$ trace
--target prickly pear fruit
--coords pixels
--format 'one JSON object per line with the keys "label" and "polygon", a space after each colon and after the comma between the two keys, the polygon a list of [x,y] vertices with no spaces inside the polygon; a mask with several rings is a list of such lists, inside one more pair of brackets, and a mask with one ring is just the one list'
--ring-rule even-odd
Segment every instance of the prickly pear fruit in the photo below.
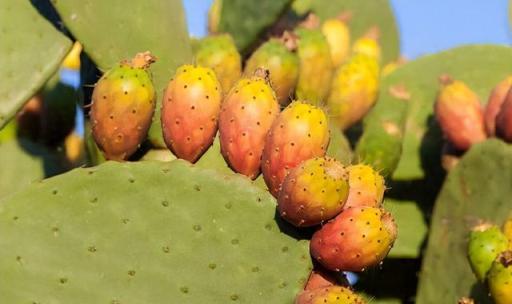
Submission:
{"label": "prickly pear fruit", "polygon": [[316,29],[300,28],[295,31],[298,37],[298,54],[300,62],[298,81],[296,89],[296,98],[307,101],[315,105],[319,105],[323,103],[328,93],[330,88],[333,69],[333,65],[328,43],[325,37],[320,30]]}
{"label": "prickly pear fruit", "polygon": [[508,241],[504,234],[500,230],[497,226],[485,223],[474,227],[470,234],[470,238],[468,246],[468,258],[473,271],[479,280],[484,281],[487,273],[496,257],[503,251],[507,249],[508,245]]}
{"label": "prickly pear fruit", "polygon": [[203,38],[197,43],[197,47],[195,53],[196,62],[198,65],[211,68],[215,73],[222,87],[223,92],[228,92],[241,75],[241,57],[230,34],[220,34]]}
{"label": "prickly pear fruit", "polygon": [[282,111],[272,125],[265,142],[262,158],[262,171],[264,179],[271,193],[277,198],[283,181],[290,170],[305,160],[316,157],[321,157],[325,155],[329,142],[329,130],[327,118],[324,112],[319,108],[301,101],[294,101]]}
{"label": "prickly pear fruit", "polygon": [[512,251],[506,251],[501,253],[498,257],[493,263],[489,271],[487,278],[489,288],[491,295],[494,300],[496,304],[508,304],[512,303]]}
{"label": "prickly pear fruit", "polygon": [[283,183],[278,198],[278,209],[281,216],[286,220],[295,226],[304,227],[317,225],[336,216],[342,210],[348,195],[348,175],[344,166],[335,159],[327,157],[308,159],[290,170]]}
{"label": "prickly pear fruit", "polygon": [[508,238],[509,242],[509,249],[512,250],[512,216],[509,216],[509,217],[505,222],[503,226],[503,231],[505,236]]}
{"label": "prickly pear fruit", "polygon": [[222,98],[220,85],[212,69],[200,66],[184,65],[178,68],[173,78],[168,85],[162,101],[161,119],[164,139],[169,149],[178,157],[193,163],[197,161],[212,144],[217,131],[217,124]]}
{"label": "prickly pear fruit", "polygon": [[512,90],[509,90],[501,107],[496,117],[496,135],[501,138],[508,142],[512,142]]}
{"label": "prickly pear fruit", "polygon": [[378,95],[379,77],[379,65],[376,59],[362,54],[359,54],[352,57],[343,65],[337,70],[333,79],[330,93],[327,101],[331,117],[333,117],[339,127],[344,130],[363,118],[375,103]]}
{"label": "prickly pear fruit", "polygon": [[351,17],[351,12],[345,12],[334,18],[328,19],[323,22],[321,29],[326,38],[330,48],[331,57],[334,68],[338,66],[346,60],[349,55],[350,51],[350,31],[347,24]]}
{"label": "prickly pear fruit", "polygon": [[312,290],[320,288],[325,287],[333,286],[338,284],[337,280],[334,274],[324,269],[320,266],[315,265],[315,268],[311,272],[305,287],[304,286],[304,290]]}
{"label": "prickly pear fruit", "polygon": [[279,106],[275,94],[265,79],[264,70],[258,69],[254,77],[248,78],[243,78],[236,83],[222,103],[222,107],[219,119],[219,128],[221,152],[228,165],[235,171],[245,175],[252,179],[256,178],[260,172],[261,158],[267,134],[273,122],[279,113]]}
{"label": "prickly pear fruit", "polygon": [[329,287],[325,287],[319,288],[312,290],[306,290],[301,292],[296,299],[295,304],[323,304],[327,303],[334,304],[366,304],[366,301],[360,296],[356,294],[347,287],[337,286],[331,286]]}
{"label": "prickly pear fruit", "polygon": [[353,54],[363,54],[370,57],[375,58],[379,62],[381,58],[381,48],[379,43],[380,31],[379,27],[372,27],[360,38],[355,41],[352,50]]}
{"label": "prickly pear fruit", "polygon": [[222,0],[214,0],[212,3],[208,12],[208,31],[210,34],[214,34],[218,33],[218,27],[220,20],[222,8]]}
{"label": "prickly pear fruit", "polygon": [[391,248],[397,236],[397,229],[393,218],[391,214],[380,208],[368,207],[353,207],[345,210],[315,233],[312,238],[310,244],[311,253],[314,258],[327,269],[335,271],[363,271],[369,267],[379,264],[385,257]]}
{"label": "prickly pear fruit", "polygon": [[243,73],[247,76],[252,75],[256,69],[261,68],[267,69],[270,73],[270,82],[272,87],[275,91],[278,101],[282,106],[286,106],[290,98],[293,94],[293,91],[297,82],[299,67],[299,61],[297,56],[294,52],[296,45],[295,39],[290,33],[286,32],[281,39],[271,39],[259,47],[251,56],[248,60]]}
{"label": "prickly pear fruit", "polygon": [[509,76],[503,80],[496,85],[492,91],[489,97],[486,107],[485,106],[484,120],[487,133],[490,136],[494,136],[496,131],[496,117],[500,111],[502,105],[506,98],[507,94],[512,86],[512,76]]}
{"label": "prickly pear fruit", "polygon": [[358,164],[347,167],[349,174],[349,193],[344,208],[369,206],[367,207],[380,207],[382,203],[385,189],[385,180],[381,175],[370,166],[362,164]]}
{"label": "prickly pear fruit", "polygon": [[124,61],[118,66],[113,68],[104,74],[95,86],[92,97],[91,116],[93,137],[107,159],[120,161],[125,160],[135,152],[147,134],[155,108],[155,92],[148,69],[150,64],[156,59],[148,52],[139,53],[130,61]]}
{"label": "prickly pear fruit", "polygon": [[437,98],[435,105],[435,115],[445,136],[453,145],[457,149],[465,151],[472,145],[486,139],[486,135],[484,126],[482,109],[477,95],[468,87],[463,82],[454,80],[449,75],[441,75],[440,80],[442,86]]}

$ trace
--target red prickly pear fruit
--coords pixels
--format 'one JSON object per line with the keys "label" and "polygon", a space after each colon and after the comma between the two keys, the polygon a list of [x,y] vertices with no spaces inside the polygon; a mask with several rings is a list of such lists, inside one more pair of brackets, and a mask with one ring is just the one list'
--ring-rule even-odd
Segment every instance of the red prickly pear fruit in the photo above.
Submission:
{"label": "red prickly pear fruit", "polygon": [[349,173],[349,191],[348,198],[344,206],[345,209],[352,207],[361,207],[365,206],[370,207],[380,207],[382,203],[385,189],[385,180],[381,175],[370,166],[362,164],[358,164],[356,165],[352,165],[347,168]]}
{"label": "red prickly pear fruit", "polygon": [[510,88],[512,87],[512,76],[508,76],[507,78],[503,80],[495,86],[490,95],[487,104],[485,108],[484,118],[486,130],[489,136],[495,136],[496,130],[496,117],[498,114]]}
{"label": "red prickly pear fruit", "polygon": [[337,286],[331,286],[327,287],[318,288],[313,290],[306,290],[301,292],[296,299],[295,304],[362,304],[368,303],[360,296],[356,294],[347,287]]}
{"label": "red prickly pear fruit", "polygon": [[208,36],[198,41],[195,53],[196,62],[198,65],[211,68],[215,73],[222,87],[223,92],[228,92],[238,79],[240,78],[242,69],[241,56],[237,49],[233,38],[228,34],[220,34],[216,35]]}
{"label": "red prickly pear fruit", "polygon": [[489,270],[493,262],[499,254],[501,252],[506,250],[508,246],[508,239],[500,230],[497,226],[485,223],[474,227],[470,234],[470,238],[468,246],[468,258],[472,269],[477,278],[481,281],[484,281]]}
{"label": "red prickly pear fruit", "polygon": [[496,117],[496,135],[501,138],[508,142],[512,142],[512,90],[509,90],[507,95]]}
{"label": "red prickly pear fruit", "polygon": [[161,120],[164,140],[168,148],[178,157],[194,163],[206,152],[213,142],[217,131],[217,125],[222,97],[220,85],[213,70],[200,66],[184,65],[178,68],[173,78],[169,83],[165,92],[162,103]]}
{"label": "red prickly pear fruit", "polygon": [[345,210],[315,233],[311,240],[310,247],[312,256],[322,265],[329,270],[338,271],[363,271],[369,267],[379,264],[386,256],[392,247],[397,235],[397,229],[394,220],[389,212],[384,211],[383,209],[371,207],[354,207]]}
{"label": "red prickly pear fruit", "polygon": [[299,61],[297,56],[294,52],[296,45],[295,37],[286,31],[281,39],[271,39],[259,47],[251,56],[247,61],[244,71],[244,75],[252,75],[256,69],[261,68],[268,69],[270,73],[270,83],[276,94],[277,99],[282,106],[286,106],[290,98],[293,94],[293,91],[297,82],[299,67]]}
{"label": "red prickly pear fruit", "polygon": [[281,216],[286,220],[292,224],[299,227],[305,227],[317,225],[338,215],[342,210],[348,195],[348,175],[344,166],[334,159],[325,157],[307,160],[290,170],[283,183],[278,198],[278,209]]}
{"label": "red prickly pear fruit", "polygon": [[315,268],[311,272],[305,287],[304,286],[304,290],[312,290],[320,288],[338,285],[337,277],[333,273],[326,270],[322,266],[315,265]]}
{"label": "red prickly pear fruit", "polygon": [[477,95],[468,87],[463,82],[454,80],[449,76],[443,74],[440,78],[442,87],[437,97],[435,105],[435,115],[445,136],[453,145],[457,149],[464,151],[468,150],[473,144],[480,142],[486,139],[483,117],[483,112]]}
{"label": "red prickly pear fruit", "polygon": [[491,295],[494,300],[496,304],[508,304],[512,303],[512,251],[503,251],[493,263],[487,277],[488,284]]}
{"label": "red prickly pear fruit", "polygon": [[266,137],[273,122],[279,113],[279,105],[273,91],[265,78],[265,70],[257,70],[257,74],[251,78],[243,78],[235,85],[223,102],[219,120],[219,128],[221,152],[229,166],[235,171],[254,179],[259,175],[262,155]]}
{"label": "red prickly pear fruit", "polygon": [[93,137],[107,159],[120,161],[125,160],[135,152],[147,135],[155,108],[155,92],[148,69],[150,64],[156,59],[148,52],[138,53],[131,61],[124,61],[118,66],[113,68],[104,74],[95,86],[92,97],[91,116]]}
{"label": "red prickly pear fruit", "polygon": [[282,111],[272,125],[265,142],[262,158],[262,173],[267,186],[272,194],[277,197],[281,188],[281,184],[290,170],[305,160],[316,157],[321,157],[325,155],[329,142],[329,128],[327,118],[324,112],[319,108],[301,101],[294,101]]}

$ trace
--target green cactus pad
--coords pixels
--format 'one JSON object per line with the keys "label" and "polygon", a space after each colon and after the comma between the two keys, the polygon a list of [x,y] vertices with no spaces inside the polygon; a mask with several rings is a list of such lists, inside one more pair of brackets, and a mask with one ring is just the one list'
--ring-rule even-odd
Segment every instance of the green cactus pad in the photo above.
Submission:
{"label": "green cactus pad", "polygon": [[[440,157],[442,138],[439,128],[433,119],[433,106],[439,86],[438,77],[444,73],[448,73],[455,79],[464,81],[480,98],[482,103],[486,103],[491,90],[500,81],[511,73],[510,66],[512,62],[512,48],[503,46],[489,45],[475,45],[460,47],[433,55],[423,57],[405,64],[384,79],[381,88],[381,92],[388,92],[390,87],[402,84],[408,91],[411,97],[409,102],[403,145],[402,157],[392,178],[399,180],[405,180],[420,179],[425,177],[425,170],[440,165]],[[396,98],[389,94],[382,94],[378,102],[385,104]],[[386,109],[396,111],[393,107]],[[380,111],[383,115],[384,111],[379,107]],[[395,142],[396,147],[401,143]],[[467,68],[470,62],[471,68]]]}
{"label": "green cactus pad", "polygon": [[472,147],[447,177],[436,203],[431,224],[431,232],[427,247],[426,255],[423,263],[417,301],[418,304],[435,303],[456,303],[457,299],[463,296],[470,296],[475,299],[475,303],[491,303],[483,285],[477,284],[477,279],[473,274],[467,258],[468,238],[471,229],[480,220],[493,222],[500,226],[505,220],[510,211],[510,202],[512,178],[512,146],[493,139]]}
{"label": "green cactus pad", "polygon": [[323,20],[336,16],[344,11],[352,11],[353,17],[349,23],[351,34],[353,40],[361,37],[371,26],[378,26],[381,33],[380,39],[382,48],[382,63],[385,64],[397,59],[400,53],[399,44],[399,34],[393,12],[390,4],[388,0],[374,0],[370,1],[352,0],[335,1],[331,0],[296,0],[293,4],[294,10],[299,14],[303,14],[310,10],[314,12]]}
{"label": "green cactus pad", "polygon": [[46,80],[52,76],[67,53],[71,46],[71,42],[38,13],[29,1],[0,1],[0,30],[2,34],[2,43],[0,43],[0,58],[2,58],[2,67],[0,71],[0,79],[3,84],[0,88],[0,129],[4,126],[27,101],[45,84]]}
{"label": "green cactus pad", "polygon": [[122,60],[131,58],[138,52],[149,51],[157,57],[157,62],[152,65],[151,69],[157,94],[157,103],[154,119],[148,136],[153,145],[160,147],[165,147],[162,136],[160,121],[160,111],[161,93],[174,73],[175,68],[182,64],[191,62],[192,56],[184,15],[182,2],[177,0],[160,1],[156,0],[139,1],[127,3],[121,0],[106,1],[98,0],[73,0],[71,1],[52,1],[66,26],[83,45],[85,51],[102,70],[108,70]]}
{"label": "green cactus pad", "polygon": [[200,169],[179,160],[166,163],[156,162],[121,163],[107,162],[95,168],[78,169],[34,185],[0,203],[0,268],[4,280],[0,287],[3,300],[9,303],[277,303],[291,303],[307,279],[311,266],[307,241],[299,241],[282,232],[275,220],[275,200],[265,191],[253,186],[245,179],[232,175],[221,175],[213,171]]}
{"label": "green cactus pad", "polygon": [[217,31],[230,33],[234,39],[237,47],[244,54],[257,40],[264,30],[275,22],[283,11],[286,9],[292,0],[270,0],[250,1],[228,0],[222,0],[220,19]]}

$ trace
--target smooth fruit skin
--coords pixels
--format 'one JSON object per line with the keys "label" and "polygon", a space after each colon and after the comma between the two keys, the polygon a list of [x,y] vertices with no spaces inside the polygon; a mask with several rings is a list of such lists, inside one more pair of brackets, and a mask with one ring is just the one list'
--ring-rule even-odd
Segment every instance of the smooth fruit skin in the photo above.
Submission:
{"label": "smooth fruit skin", "polygon": [[266,137],[274,121],[279,113],[279,106],[275,94],[264,78],[255,76],[251,78],[244,78],[239,81],[229,93],[222,103],[222,108],[219,119],[219,128],[221,152],[228,165],[235,171],[254,179],[259,175],[262,155]]}
{"label": "smooth fruit skin", "polygon": [[278,209],[281,216],[286,220],[292,224],[299,227],[305,227],[317,225],[336,216],[342,210],[348,195],[348,176],[345,167],[339,162],[332,158],[323,157],[310,159],[303,162],[291,170],[285,179],[278,197]]}
{"label": "smooth fruit skin", "polygon": [[385,180],[381,175],[370,166],[362,164],[358,164],[347,167],[349,174],[349,192],[347,201],[344,206],[344,208],[357,207],[361,207],[365,206],[370,207],[380,207],[382,203],[385,189]]}
{"label": "smooth fruit skin", "polygon": [[482,224],[473,228],[470,234],[470,238],[468,246],[468,256],[471,267],[476,276],[480,281],[484,281],[487,273],[496,257],[503,251],[507,249],[508,245],[508,241],[506,237],[497,226],[488,224]]}
{"label": "smooth fruit skin", "polygon": [[380,29],[377,27],[372,27],[361,37],[357,39],[354,43],[352,47],[352,55],[362,54],[373,58],[380,62],[381,56],[381,48],[379,43],[380,33]]}
{"label": "smooth fruit skin", "polygon": [[164,140],[169,149],[178,157],[194,163],[201,157],[212,144],[216,134],[218,118],[221,106],[222,96],[220,85],[212,69],[200,66],[184,65],[178,68],[173,78],[169,83],[163,97],[162,104],[161,118]]}
{"label": "smooth fruit skin", "polygon": [[155,108],[155,91],[147,67],[155,60],[148,52],[137,54],[131,62],[126,61],[108,71],[100,79],[93,90],[91,111],[92,133],[97,144],[107,159],[120,161],[125,160],[134,153],[145,138],[147,134]]}
{"label": "smooth fruit skin", "polygon": [[311,255],[321,264],[327,269],[335,271],[363,271],[368,268],[377,265],[385,258],[392,246],[397,236],[397,229],[391,214],[379,208],[367,207],[353,207],[343,211],[336,217],[325,225],[313,235],[310,244]]}
{"label": "smooth fruit skin", "polygon": [[305,160],[316,157],[321,157],[325,155],[329,142],[329,130],[327,118],[324,112],[319,108],[301,101],[294,101],[282,111],[272,125],[265,142],[264,151],[262,157],[262,173],[267,186],[272,194],[277,197],[281,188],[281,184],[290,170]]}
{"label": "smooth fruit skin", "polygon": [[512,92],[510,89],[496,117],[496,135],[501,138],[508,142],[512,142]]}
{"label": "smooth fruit skin", "polygon": [[488,284],[491,295],[494,300],[496,304],[508,304],[512,303],[512,251],[505,251],[494,261],[490,270],[488,274],[487,279]]}
{"label": "smooth fruit skin", "polygon": [[363,298],[356,294],[347,287],[337,286],[332,286],[328,287],[323,287],[312,290],[306,290],[300,293],[296,299],[295,304],[362,304],[366,304],[366,302]]}
{"label": "smooth fruit skin", "polygon": [[509,76],[503,80],[496,85],[489,96],[487,104],[485,108],[484,118],[486,130],[489,136],[494,136],[496,132],[496,117],[498,114],[510,88],[512,87],[512,76]]}
{"label": "smooth fruit skin", "polygon": [[341,130],[345,130],[363,118],[376,102],[378,94],[378,88],[380,80],[379,73],[379,65],[376,59],[363,54],[359,54],[352,57],[343,65],[338,68],[332,81],[331,90],[327,102],[330,114],[334,119]]}
{"label": "smooth fruit skin", "polygon": [[246,63],[244,74],[247,76],[253,75],[257,68],[263,68],[268,70],[270,74],[270,82],[271,86],[275,91],[278,101],[282,106],[286,106],[289,100],[292,96],[297,82],[299,70],[299,59],[295,53],[287,49],[284,43],[277,39],[273,38],[261,45],[251,56]]}
{"label": "smooth fruit skin", "polygon": [[295,31],[298,37],[298,54],[300,62],[298,81],[295,94],[297,98],[308,102],[315,105],[320,105],[324,103],[330,88],[333,71],[333,65],[329,48],[327,41],[320,30],[301,28]]}
{"label": "smooth fruit skin", "polygon": [[467,85],[460,81],[453,80],[447,76],[442,76],[441,79],[442,86],[437,98],[435,105],[435,115],[445,136],[453,145],[457,150],[466,151],[473,145],[486,139],[486,135],[483,118],[483,112],[478,97]]}
{"label": "smooth fruit skin", "polygon": [[213,69],[222,87],[223,92],[228,92],[230,89],[240,77],[242,66],[241,57],[235,45],[233,38],[228,34],[217,34],[219,35],[208,36],[202,39],[197,43],[197,47],[195,53],[196,64]]}
{"label": "smooth fruit skin", "polygon": [[350,31],[346,23],[338,19],[333,18],[325,20],[322,25],[321,30],[327,39],[328,44],[329,44],[332,62],[334,67],[337,67],[345,61],[348,57],[350,53]]}

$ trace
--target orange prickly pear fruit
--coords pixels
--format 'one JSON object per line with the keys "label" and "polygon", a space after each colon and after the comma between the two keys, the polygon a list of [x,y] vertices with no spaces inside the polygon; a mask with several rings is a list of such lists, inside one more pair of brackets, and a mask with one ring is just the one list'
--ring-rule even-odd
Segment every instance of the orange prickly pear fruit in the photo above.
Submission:
{"label": "orange prickly pear fruit", "polygon": [[220,34],[206,37],[198,41],[195,53],[196,62],[198,65],[211,68],[215,73],[222,87],[223,92],[228,92],[241,75],[241,57],[236,47],[232,37],[228,34]]}
{"label": "orange prickly pear fruit", "polygon": [[270,85],[275,91],[278,100],[281,105],[286,106],[294,91],[297,81],[299,70],[299,60],[295,52],[296,46],[296,37],[286,31],[280,39],[273,38],[262,45],[255,51],[247,61],[244,73],[247,76],[252,75],[256,69],[261,68],[268,69],[270,76]]}
{"label": "orange prickly pear fruit", "polygon": [[329,142],[329,128],[327,118],[324,112],[319,108],[301,101],[294,101],[282,111],[272,125],[265,142],[265,145],[262,157],[262,172],[266,183],[271,193],[277,198],[283,181],[290,170],[305,160],[316,157],[321,157],[325,155]]}
{"label": "orange prickly pear fruit", "polygon": [[265,75],[266,71],[262,69],[258,69],[253,77],[247,78],[243,78],[236,83],[224,100],[219,120],[219,128],[221,151],[225,160],[233,170],[254,179],[259,175],[262,155],[266,137],[269,130],[273,122],[279,113],[279,106],[275,94],[269,85]]}
{"label": "orange prickly pear fruit", "polygon": [[308,159],[290,170],[283,183],[278,198],[278,209],[281,216],[286,220],[292,224],[299,227],[304,227],[317,225],[334,217],[342,211],[344,205],[348,195],[348,176],[345,167],[339,162],[334,159],[327,157]]}
{"label": "orange prickly pear fruit", "polygon": [[512,142],[512,92],[510,89],[496,117],[496,135],[501,138],[508,142]]}
{"label": "orange prickly pear fruit", "polygon": [[93,137],[107,159],[121,161],[128,159],[138,148],[147,135],[155,108],[155,92],[148,69],[150,64],[156,60],[149,52],[139,53],[131,60],[121,62],[119,66],[112,68],[103,75],[95,86],[92,97],[91,116]]}
{"label": "orange prickly pear fruit", "polygon": [[495,86],[490,95],[485,109],[484,118],[485,125],[488,136],[495,136],[496,130],[496,118],[507,96],[507,94],[512,86],[512,76],[509,76],[503,80]]}
{"label": "orange prickly pear fruit", "polygon": [[437,98],[435,105],[435,115],[445,136],[457,150],[465,151],[469,149],[471,145],[486,140],[486,136],[483,117],[483,113],[478,96],[463,82],[454,80],[449,75],[441,75],[440,80],[442,86]]}
{"label": "orange prickly pear fruit", "polygon": [[344,208],[367,206],[370,207],[380,207],[382,203],[385,189],[385,182],[382,176],[370,166],[362,164],[358,164],[356,165],[352,165],[347,168],[349,175],[349,192],[346,204],[345,204]]}
{"label": "orange prickly pear fruit", "polygon": [[161,119],[164,139],[167,146],[177,157],[194,163],[203,155],[212,144],[216,134],[218,117],[221,105],[221,90],[220,85],[212,69],[200,66],[184,65],[178,68],[173,78],[168,85],[162,101]]}
{"label": "orange prickly pear fruit", "polygon": [[335,18],[331,18],[324,21],[321,28],[322,32],[325,36],[329,45],[333,66],[337,67],[343,63],[348,57],[350,53],[350,31],[347,24],[351,17],[351,12],[344,12]]}

